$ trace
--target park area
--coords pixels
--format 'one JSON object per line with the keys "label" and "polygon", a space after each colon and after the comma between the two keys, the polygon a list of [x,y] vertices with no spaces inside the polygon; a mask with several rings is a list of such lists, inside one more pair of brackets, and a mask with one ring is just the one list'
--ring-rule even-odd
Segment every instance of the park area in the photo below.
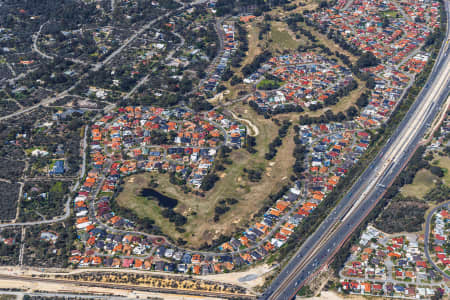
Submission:
{"label": "park area", "polygon": [[[259,131],[256,137],[255,153],[250,153],[244,148],[234,150],[228,154],[227,160],[232,164],[225,164],[225,169],[217,173],[219,179],[211,190],[205,192],[201,195],[195,192],[186,192],[178,185],[172,184],[168,173],[149,172],[136,174],[125,178],[122,191],[117,195],[116,202],[122,207],[133,210],[141,218],[147,217],[153,220],[163,233],[173,240],[183,239],[188,247],[197,248],[218,238],[231,235],[238,229],[249,224],[254,216],[263,208],[270,194],[274,194],[283,186],[283,182],[287,184],[292,173],[292,167],[294,160],[292,153],[295,146],[293,140],[294,130],[290,129],[275,157],[271,160],[266,160],[265,155],[268,150],[268,146],[277,134],[279,127],[272,121],[264,118],[246,106],[238,104],[233,107],[234,113],[244,116],[253,122]],[[174,207],[168,207],[156,199],[161,196],[149,197],[143,195],[143,190],[150,188],[160,194],[176,201]],[[174,213],[186,217],[186,224],[172,222],[163,214],[166,209],[173,209]],[[255,179],[250,174],[258,173]]]}

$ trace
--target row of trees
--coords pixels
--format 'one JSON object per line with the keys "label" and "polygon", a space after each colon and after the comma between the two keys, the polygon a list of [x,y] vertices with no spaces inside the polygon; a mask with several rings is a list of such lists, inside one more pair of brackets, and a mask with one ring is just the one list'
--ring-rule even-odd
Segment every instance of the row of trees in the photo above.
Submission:
{"label": "row of trees", "polygon": [[251,63],[246,65],[242,68],[242,72],[244,76],[248,76],[252,74],[257,71],[260,67],[262,63],[263,63],[272,57],[272,53],[270,51],[266,50],[264,52],[256,56]]}
{"label": "row of trees", "polygon": [[282,126],[280,127],[278,132],[278,136],[274,138],[274,139],[269,145],[269,151],[265,154],[265,158],[266,160],[270,160],[274,158],[276,156],[277,152],[277,148],[281,146],[282,144],[282,139],[286,136],[288,131],[291,124],[288,120],[284,120]]}
{"label": "row of trees", "polygon": [[317,117],[312,117],[308,115],[304,115],[299,117],[299,121],[300,125],[304,125],[319,124],[333,122],[341,122],[347,120],[352,120],[357,113],[359,111],[354,106],[350,106],[345,112],[339,112],[336,114],[330,109],[326,110],[324,113]]}
{"label": "row of trees", "polygon": [[200,188],[205,191],[211,190],[214,186],[216,182],[221,178],[215,173],[219,171],[223,171],[226,169],[224,165],[230,165],[233,163],[232,162],[229,158],[229,154],[231,153],[232,149],[226,146],[221,146],[218,150],[215,161],[213,167],[209,172],[203,179]]}
{"label": "row of trees", "polygon": [[293,154],[295,161],[293,167],[294,174],[299,178],[303,175],[302,174],[305,170],[305,159],[308,152],[307,146],[303,145],[302,145],[299,133],[299,129],[298,125],[294,125],[294,130],[297,134],[294,137],[295,149],[294,147]]}
{"label": "row of trees", "polygon": [[358,84],[355,80],[351,80],[348,84],[340,88],[333,94],[329,96],[324,100],[324,104],[328,106],[334,105],[338,103],[339,99],[346,96],[350,94],[350,92],[358,88]]}
{"label": "row of trees", "polygon": [[245,148],[248,152],[252,154],[257,152],[258,151],[254,148],[256,145],[256,138],[248,135],[246,138]]}

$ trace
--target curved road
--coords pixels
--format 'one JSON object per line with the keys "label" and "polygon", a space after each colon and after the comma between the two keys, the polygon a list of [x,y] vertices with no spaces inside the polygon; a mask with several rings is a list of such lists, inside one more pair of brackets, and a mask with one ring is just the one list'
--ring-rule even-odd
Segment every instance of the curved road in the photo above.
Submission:
{"label": "curved road", "polygon": [[450,205],[450,201],[446,201],[432,209],[429,214],[426,221],[425,234],[424,249],[425,247],[425,254],[428,260],[435,270],[439,272],[442,276],[448,280],[450,280],[450,276],[448,275],[436,265],[434,261],[433,261],[429,252],[429,241],[430,237],[431,221],[433,216],[436,212],[438,210],[446,206],[448,207]]}

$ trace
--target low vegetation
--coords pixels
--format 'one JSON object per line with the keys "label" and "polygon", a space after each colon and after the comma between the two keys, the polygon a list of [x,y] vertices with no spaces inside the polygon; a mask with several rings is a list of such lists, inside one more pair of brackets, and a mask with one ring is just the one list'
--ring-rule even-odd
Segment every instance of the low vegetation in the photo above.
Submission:
{"label": "low vegetation", "polygon": [[17,201],[18,201],[20,185],[17,183],[9,183],[0,181],[0,204],[2,208],[0,212],[0,220],[10,220],[15,218],[16,214]]}

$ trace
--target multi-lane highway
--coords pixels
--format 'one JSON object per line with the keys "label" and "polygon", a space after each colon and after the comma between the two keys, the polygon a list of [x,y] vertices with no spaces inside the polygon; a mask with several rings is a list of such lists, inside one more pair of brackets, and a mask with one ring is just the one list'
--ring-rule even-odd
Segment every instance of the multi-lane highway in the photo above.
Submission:
{"label": "multi-lane highway", "polygon": [[[401,170],[409,160],[449,95],[450,65],[449,45],[448,41],[449,31],[447,27],[447,35],[428,81],[399,126],[387,143],[350,190],[317,229],[294,255],[260,299],[278,299],[283,300],[291,299],[297,292],[321,267],[329,262],[332,257],[349,236],[370,212]],[[448,0],[445,4],[448,16]]]}

